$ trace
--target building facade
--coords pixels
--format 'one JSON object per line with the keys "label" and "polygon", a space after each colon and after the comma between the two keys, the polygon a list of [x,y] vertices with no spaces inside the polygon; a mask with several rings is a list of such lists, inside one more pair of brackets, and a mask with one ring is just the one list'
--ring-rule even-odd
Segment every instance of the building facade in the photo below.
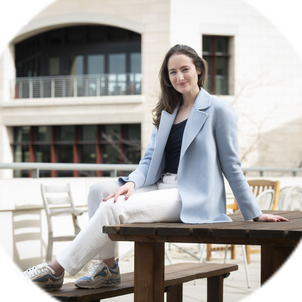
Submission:
{"label": "building facade", "polygon": [[[151,111],[157,101],[159,93],[158,71],[167,49],[176,44],[186,44],[191,46],[208,62],[209,70],[207,87],[208,91],[230,102],[238,113],[240,156],[244,166],[297,167],[302,166],[302,124],[301,113],[302,93],[299,87],[302,77],[302,62],[289,43],[265,17],[241,0],[189,0],[184,7],[183,2],[175,0],[115,0],[109,1],[57,0],[31,20],[11,42],[0,57],[0,162],[118,163],[137,163],[148,143],[153,126]],[[106,176],[106,173],[88,171],[82,172],[42,171],[40,176],[51,177]],[[30,171],[0,171],[0,177],[6,178],[31,176]]]}

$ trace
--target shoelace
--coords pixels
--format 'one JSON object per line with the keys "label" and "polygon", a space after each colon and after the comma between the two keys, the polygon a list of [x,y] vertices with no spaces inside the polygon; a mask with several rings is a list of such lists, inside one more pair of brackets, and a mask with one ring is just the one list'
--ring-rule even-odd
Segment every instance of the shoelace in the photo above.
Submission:
{"label": "shoelace", "polygon": [[46,273],[50,271],[54,276],[55,272],[52,268],[49,267],[47,263],[44,263],[37,266],[31,268],[24,272],[25,275],[29,277],[32,277],[37,276],[43,273]]}
{"label": "shoelace", "polygon": [[102,261],[100,261],[90,266],[89,270],[86,275],[88,277],[93,277],[97,271],[103,268],[104,267],[108,268],[107,269],[109,274],[112,275],[110,270],[108,266]]}

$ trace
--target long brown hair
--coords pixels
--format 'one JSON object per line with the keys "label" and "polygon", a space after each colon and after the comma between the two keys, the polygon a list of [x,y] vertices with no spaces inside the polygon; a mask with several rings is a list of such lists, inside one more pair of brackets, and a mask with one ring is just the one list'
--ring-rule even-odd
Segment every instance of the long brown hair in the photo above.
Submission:
{"label": "long brown hair", "polygon": [[160,123],[161,113],[164,110],[171,114],[176,107],[181,97],[181,93],[177,92],[173,87],[170,81],[168,71],[168,62],[171,56],[175,54],[183,54],[191,58],[196,68],[197,72],[202,72],[198,76],[198,86],[204,88],[206,79],[207,71],[207,66],[206,61],[199,57],[195,50],[188,46],[184,45],[177,44],[170,49],[167,53],[163,61],[159,74],[159,78],[160,82],[161,92],[159,100],[152,112],[153,114],[153,124],[158,128]]}

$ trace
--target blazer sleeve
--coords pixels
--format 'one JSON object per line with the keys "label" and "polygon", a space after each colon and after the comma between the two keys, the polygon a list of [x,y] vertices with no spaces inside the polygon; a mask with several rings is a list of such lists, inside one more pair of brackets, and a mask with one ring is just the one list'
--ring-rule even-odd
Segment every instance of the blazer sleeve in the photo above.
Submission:
{"label": "blazer sleeve", "polygon": [[154,126],[151,137],[151,139],[147,147],[143,157],[140,161],[138,166],[134,172],[130,173],[128,177],[119,177],[118,180],[121,185],[122,185],[129,181],[134,182],[135,186],[135,190],[143,186],[145,182],[148,172],[152,158],[155,147],[158,129]]}
{"label": "blazer sleeve", "polygon": [[215,131],[215,135],[218,152],[220,163],[223,173],[228,181],[238,204],[244,219],[249,220],[259,216],[262,214],[253,194],[241,169],[241,162],[238,155],[239,151],[238,142],[238,138],[237,115],[231,105],[226,102],[226,104],[220,108],[220,111],[217,116]]}

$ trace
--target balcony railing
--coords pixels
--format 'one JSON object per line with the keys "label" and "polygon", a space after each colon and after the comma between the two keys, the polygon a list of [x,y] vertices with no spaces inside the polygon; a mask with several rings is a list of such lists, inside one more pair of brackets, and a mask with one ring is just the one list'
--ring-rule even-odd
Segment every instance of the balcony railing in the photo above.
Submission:
{"label": "balcony railing", "polygon": [[[80,163],[76,164],[66,163],[65,164],[61,163],[16,163],[0,163],[0,169],[25,170],[33,170],[32,178],[39,178],[39,174],[40,170],[51,170],[72,171],[76,170],[81,171],[85,170],[88,171],[110,171],[110,177],[117,177],[117,171],[133,171],[139,166],[136,164],[86,164]],[[296,177],[298,173],[302,173],[302,168],[283,168],[257,167],[252,168],[242,168],[243,173],[252,172],[258,172],[260,177],[264,177],[264,172],[277,172],[286,174],[291,172],[292,177]]]}
{"label": "balcony railing", "polygon": [[40,77],[35,77],[17,78],[12,81],[12,98],[15,99],[52,98],[77,97],[92,97],[118,95],[137,95],[141,94],[141,89],[142,75],[139,73],[125,73],[123,74],[108,74],[90,75],[72,76]]}

